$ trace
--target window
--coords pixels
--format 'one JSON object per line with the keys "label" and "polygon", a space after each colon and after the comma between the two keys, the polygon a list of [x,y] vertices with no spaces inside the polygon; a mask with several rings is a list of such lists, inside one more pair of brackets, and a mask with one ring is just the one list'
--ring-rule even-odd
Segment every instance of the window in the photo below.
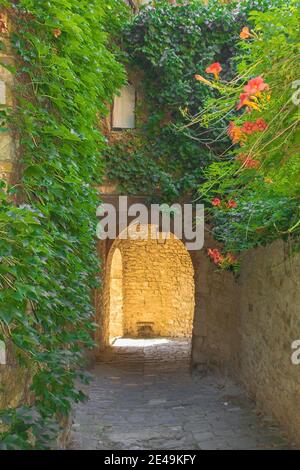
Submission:
{"label": "window", "polygon": [[135,119],[136,97],[136,89],[130,84],[128,84],[121,89],[120,96],[115,96],[112,112],[112,129],[114,130],[131,129],[135,128]]}

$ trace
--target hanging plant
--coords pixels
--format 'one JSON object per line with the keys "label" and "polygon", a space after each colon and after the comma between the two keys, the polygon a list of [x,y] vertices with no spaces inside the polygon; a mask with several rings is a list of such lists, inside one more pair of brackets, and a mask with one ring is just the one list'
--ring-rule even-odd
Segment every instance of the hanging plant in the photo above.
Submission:
{"label": "hanging plant", "polygon": [[[211,203],[210,219],[214,226],[213,231],[216,238],[224,244],[224,249],[238,253],[253,247],[264,245],[280,238],[293,240],[298,244],[300,233],[300,119],[298,93],[300,71],[299,62],[299,33],[300,7],[299,2],[292,2],[264,13],[254,11],[249,17],[255,29],[245,26],[240,33],[240,44],[241,54],[238,65],[238,76],[229,83],[222,75],[220,80],[212,80],[203,76],[203,85],[219,90],[219,97],[208,100],[205,107],[193,120],[193,125],[197,122],[201,125],[215,128],[222,117],[230,116],[227,132],[232,144],[219,160],[205,169],[206,182],[199,187],[199,194],[201,199]],[[230,199],[237,203],[230,211],[222,201]]]}

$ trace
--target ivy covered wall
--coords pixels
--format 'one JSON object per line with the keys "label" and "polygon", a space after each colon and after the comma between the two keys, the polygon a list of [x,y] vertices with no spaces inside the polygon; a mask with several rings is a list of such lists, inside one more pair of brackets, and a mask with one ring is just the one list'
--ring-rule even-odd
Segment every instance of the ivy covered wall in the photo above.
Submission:
{"label": "ivy covered wall", "polygon": [[133,17],[123,29],[122,47],[124,52],[123,60],[138,90],[137,119],[137,132],[125,131],[107,153],[106,161],[108,178],[118,182],[120,190],[126,193],[158,194],[168,201],[191,195],[205,179],[204,170],[209,164],[217,160],[228,147],[229,141],[226,131],[228,121],[225,117],[221,119],[216,128],[211,129],[190,125],[191,118],[198,114],[204,106],[208,98],[216,96],[216,91],[196,81],[194,76],[213,62],[221,62],[224,78],[230,80],[236,73],[236,58],[239,53],[238,43],[240,31],[248,22],[248,14],[253,9],[263,10],[283,2],[248,0],[226,4],[213,0],[207,3],[197,0],[186,2],[177,1],[174,5],[166,0],[155,1],[155,6],[144,6],[137,15]]}
{"label": "ivy covered wall", "polygon": [[1,133],[12,132],[18,144],[17,162],[20,176],[7,188],[5,182],[1,182],[0,203],[0,337],[11,349],[11,355],[20,367],[30,372],[30,388],[26,403],[13,403],[14,407],[1,412],[0,418],[2,425],[1,448],[44,448],[58,434],[60,420],[69,413],[73,402],[84,398],[75,386],[84,348],[93,346],[92,340],[94,311],[91,305],[91,288],[98,284],[97,277],[99,266],[95,248],[96,212],[98,197],[95,187],[101,180],[103,172],[103,160],[101,156],[105,142],[99,130],[99,120],[106,112],[107,104],[125,80],[125,71],[116,58],[117,51],[112,41],[127,15],[127,7],[116,0],[29,0],[11,1],[1,0],[1,7],[11,22],[10,30],[1,24],[1,46],[3,54],[10,43],[14,59],[14,66],[2,59],[0,64],[14,75],[14,106],[1,106]]}

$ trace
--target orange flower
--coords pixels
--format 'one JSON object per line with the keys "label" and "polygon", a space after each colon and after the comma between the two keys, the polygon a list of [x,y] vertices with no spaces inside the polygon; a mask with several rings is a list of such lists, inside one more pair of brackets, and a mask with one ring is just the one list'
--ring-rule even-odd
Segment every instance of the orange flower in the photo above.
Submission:
{"label": "orange flower", "polygon": [[274,181],[270,178],[265,177],[267,178],[264,179],[265,183],[270,184],[274,183],[272,182]]}
{"label": "orange flower", "polygon": [[237,206],[237,202],[233,200],[229,200],[227,204],[227,207],[230,208],[236,208]]}
{"label": "orange flower", "polygon": [[202,76],[198,74],[196,74],[195,77],[196,80],[199,81],[203,82],[203,83],[211,85],[210,84],[210,82]]}
{"label": "orange flower", "polygon": [[245,134],[250,135],[255,131],[255,124],[254,122],[246,121],[243,125],[241,129]]}
{"label": "orange flower", "polygon": [[257,160],[253,159],[253,158],[248,156],[243,153],[237,157],[237,160],[241,161],[244,168],[251,169],[255,169],[259,168],[260,164],[261,163]]}
{"label": "orange flower", "polygon": [[259,75],[258,77],[251,79],[248,83],[244,88],[245,93],[246,93],[250,96],[260,96],[261,92],[269,89],[269,85],[265,83],[263,78]]}
{"label": "orange flower", "polygon": [[256,160],[249,157],[249,158],[246,159],[244,163],[245,168],[250,169],[258,169],[260,165],[260,162]]}
{"label": "orange flower", "polygon": [[240,95],[240,100],[237,106],[237,108],[238,110],[242,108],[243,106],[247,106],[248,108],[252,108],[256,110],[258,110],[260,109],[258,104],[252,101],[251,100],[251,96],[247,93],[243,93],[241,94]]}
{"label": "orange flower", "polygon": [[260,118],[255,121],[256,122],[246,121],[241,128],[241,131],[246,134],[249,135],[250,135],[255,132],[263,132],[268,127],[266,122],[261,118]]}
{"label": "orange flower", "polygon": [[217,265],[223,262],[224,262],[224,256],[220,253],[218,249],[208,249],[208,255],[215,264]]}
{"label": "orange flower", "polygon": [[230,122],[227,132],[233,143],[235,144],[241,141],[245,140],[242,130],[240,127],[236,126],[234,122]]}
{"label": "orange flower", "polygon": [[247,93],[244,93],[240,94],[240,100],[237,107],[238,110],[242,108],[242,107],[246,105],[246,101],[249,99],[249,95]]}
{"label": "orange flower", "polygon": [[240,94],[240,100],[237,106],[238,111],[241,108],[246,105],[249,109],[252,108],[256,110],[259,110],[258,98],[260,98],[263,91],[269,90],[269,84],[265,83],[262,77],[259,76],[250,80],[249,80],[248,84],[244,86],[244,93]]}
{"label": "orange flower", "polygon": [[232,254],[233,253],[228,253],[226,257],[226,261],[231,264],[233,264],[237,263],[237,257]]}
{"label": "orange flower", "polygon": [[210,66],[205,69],[206,73],[208,73],[213,74],[215,79],[218,80],[219,78],[219,74],[222,70],[222,68],[219,62],[216,62],[210,65]]}
{"label": "orange flower", "polygon": [[218,266],[222,268],[225,268],[236,264],[238,260],[237,259],[232,253],[227,253],[226,256],[222,255],[217,248],[213,249],[208,249],[208,255],[213,262]]}
{"label": "orange flower", "polygon": [[251,37],[253,37],[253,36],[250,32],[249,28],[247,27],[243,27],[243,28],[240,34],[240,38],[243,39],[247,39]]}
{"label": "orange flower", "polygon": [[221,205],[221,200],[218,198],[214,198],[211,202],[213,206],[217,207]]}
{"label": "orange flower", "polygon": [[264,119],[262,118],[260,118],[256,120],[255,125],[255,130],[260,131],[258,132],[262,132],[268,128],[268,126]]}
{"label": "orange flower", "polygon": [[53,35],[56,39],[57,38],[62,34],[62,31],[59,29],[54,29],[53,31]]}

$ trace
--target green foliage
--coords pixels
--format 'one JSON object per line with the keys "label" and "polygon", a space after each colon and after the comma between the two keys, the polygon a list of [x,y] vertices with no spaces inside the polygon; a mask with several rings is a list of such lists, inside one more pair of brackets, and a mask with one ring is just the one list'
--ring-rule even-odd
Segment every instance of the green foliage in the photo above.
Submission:
{"label": "green foliage", "polygon": [[[220,88],[223,96],[208,103],[207,109],[197,118],[213,128],[224,113],[231,113],[235,126],[241,128],[245,122],[253,122],[262,117],[268,126],[263,132],[248,134],[239,145],[228,151],[221,160],[205,170],[207,182],[199,188],[200,197],[209,202],[215,195],[222,199],[232,198],[239,204],[236,209],[229,211],[217,208],[212,211],[215,237],[225,243],[226,248],[236,252],[268,243],[278,238],[300,238],[300,148],[299,144],[300,128],[299,98],[300,76],[299,48],[300,40],[299,28],[300,14],[300,2],[292,2],[280,8],[265,13],[253,12],[250,17],[255,23],[255,32],[257,36],[242,43],[238,70],[240,75],[234,83]],[[257,99],[259,109],[249,112],[235,112],[239,96],[248,80],[261,75],[270,89]],[[256,162],[257,168],[247,168],[247,161]]]}
{"label": "green foliage", "polygon": [[170,199],[176,191],[172,179],[169,174],[163,172],[156,161],[152,158],[151,151],[151,146],[145,143],[145,138],[137,136],[128,131],[126,134],[126,138],[121,141],[115,143],[106,149],[105,153],[106,163],[106,177],[111,181],[117,181],[121,193],[126,194],[135,194],[142,189],[143,194],[149,196],[153,201],[153,188],[157,188],[165,199]]}
{"label": "green foliage", "polygon": [[[124,30],[124,48],[127,53],[127,61],[129,68],[138,70],[143,73],[140,81],[143,90],[140,105],[147,115],[147,123],[140,119],[140,132],[144,142],[143,148],[139,149],[138,159],[145,171],[145,177],[148,183],[144,190],[162,194],[163,198],[171,200],[190,193],[203,181],[203,169],[227,148],[228,140],[220,137],[220,129],[224,129],[225,119],[221,119],[217,129],[201,129],[197,126],[189,126],[190,117],[197,114],[209,97],[216,97],[216,91],[195,80],[195,74],[203,72],[207,66],[216,61],[221,62],[224,77],[231,79],[235,73],[235,66],[233,60],[237,52],[237,41],[241,28],[246,24],[249,11],[253,9],[267,9],[276,2],[251,0],[235,3],[223,4],[216,0],[212,0],[206,5],[199,1],[185,2],[172,5],[166,1],[155,2],[155,8],[148,6],[132,19]],[[109,173],[115,176],[121,186],[131,192],[141,192],[140,177],[136,173],[136,157],[125,147],[118,146],[110,150],[107,161]],[[155,166],[155,179],[149,181],[147,177],[149,167]],[[128,174],[136,176],[136,185],[129,184]],[[127,170],[124,174],[124,164],[126,160]]]}
{"label": "green foliage", "polygon": [[22,0],[6,2],[13,28],[10,39],[15,57],[17,105],[8,118],[8,124],[17,133],[19,140],[19,159],[22,169],[22,180],[6,192],[3,184],[0,194],[0,338],[11,344],[20,365],[32,371],[31,393],[33,400],[26,406],[0,413],[7,430],[2,433],[1,448],[44,448],[57,431],[56,423],[69,413],[73,402],[83,400],[84,396],[75,386],[75,381],[83,375],[77,369],[82,363],[84,348],[93,347],[94,313],[91,303],[91,289],[98,284],[96,275],[99,270],[95,247],[97,193],[95,186],[101,179],[103,172],[103,162],[100,157],[106,143],[98,129],[98,118],[106,112],[106,106],[125,79],[124,69],[116,60],[114,46],[107,44],[110,37],[116,34],[127,15],[127,8],[117,0]]}

